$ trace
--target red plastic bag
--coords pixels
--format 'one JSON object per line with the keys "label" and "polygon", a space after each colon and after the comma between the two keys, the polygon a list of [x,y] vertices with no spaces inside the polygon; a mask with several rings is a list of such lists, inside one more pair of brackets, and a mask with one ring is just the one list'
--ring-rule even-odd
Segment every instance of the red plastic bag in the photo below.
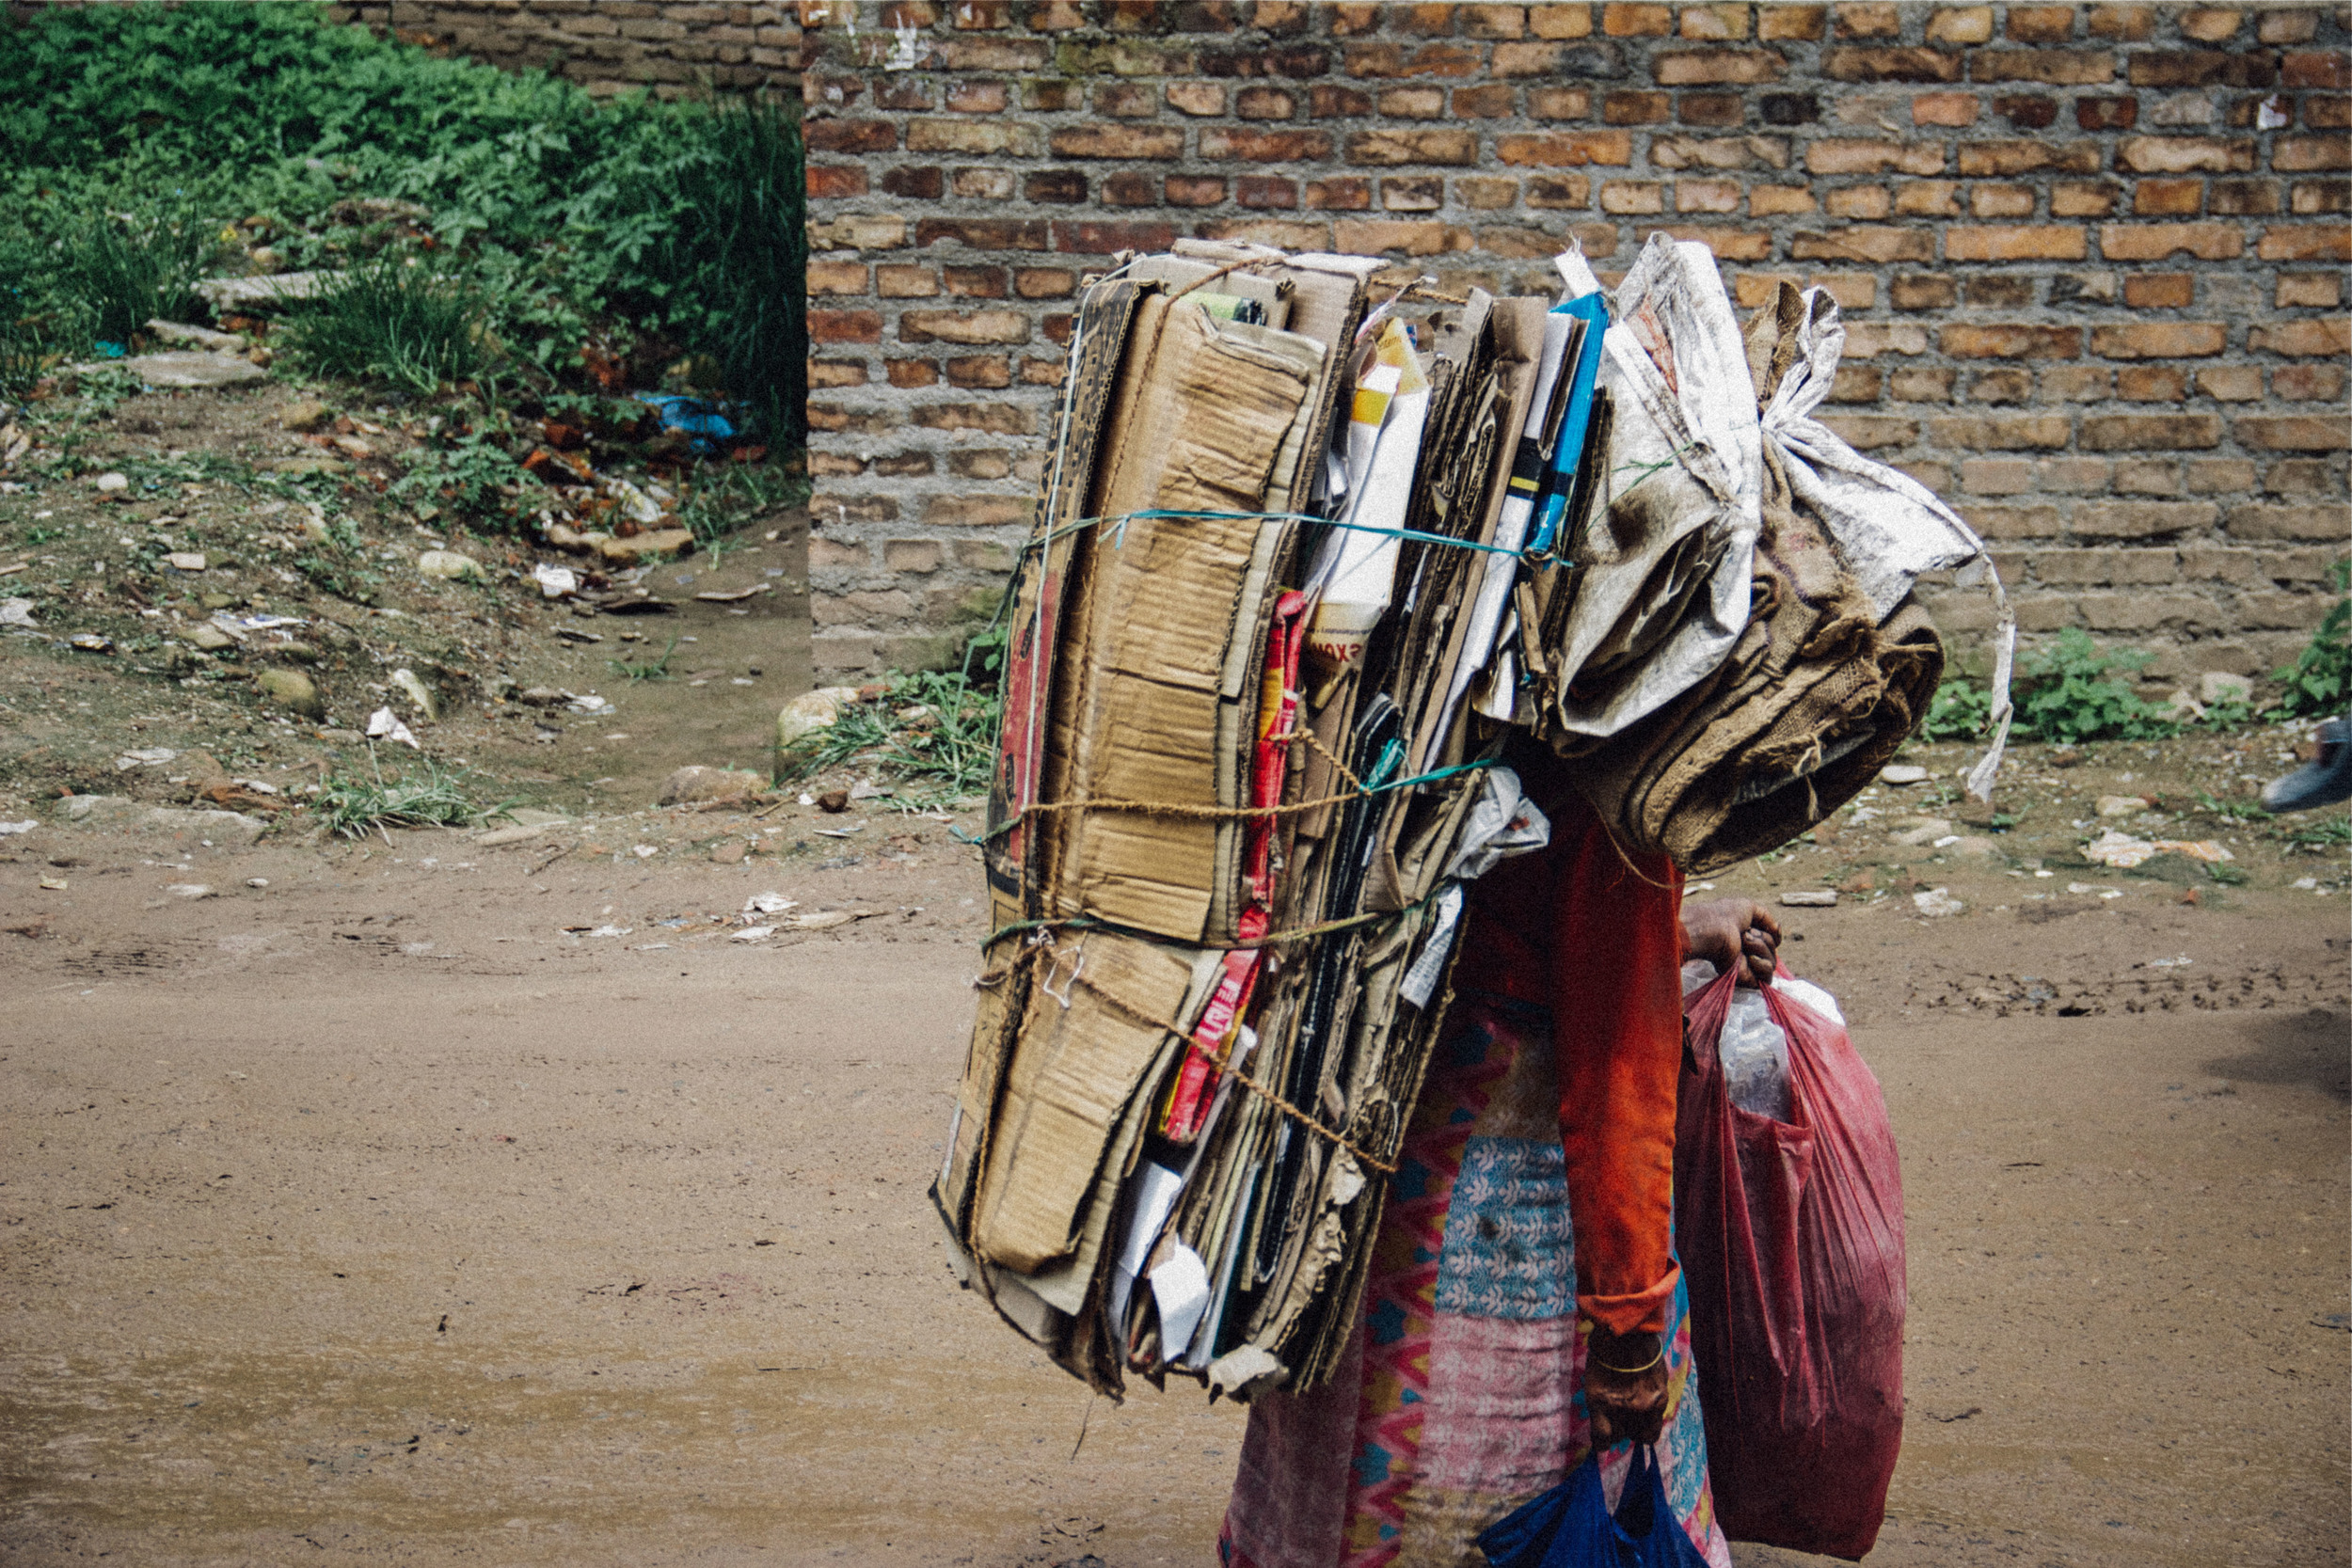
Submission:
{"label": "red plastic bag", "polygon": [[1716,1512],[1727,1537],[1858,1560],[1875,1544],[1902,1433],[1901,1350],[1906,1297],[1901,1187],[1897,1153],[1880,1085],[1838,1024],[1768,987],[1766,1007],[1788,1037],[1791,1122],[1752,1114],[1731,1103],[1717,1048],[1736,982],[1727,974],[1691,995],[1675,1154],[1676,1232],[1685,1277]]}

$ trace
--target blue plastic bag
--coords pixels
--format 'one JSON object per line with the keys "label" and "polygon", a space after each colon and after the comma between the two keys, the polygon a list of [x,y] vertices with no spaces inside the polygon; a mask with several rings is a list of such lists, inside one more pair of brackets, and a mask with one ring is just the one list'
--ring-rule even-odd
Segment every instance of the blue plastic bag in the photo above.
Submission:
{"label": "blue plastic bag", "polygon": [[678,394],[641,393],[637,400],[656,409],[664,430],[691,436],[691,449],[703,455],[717,455],[721,443],[736,436],[736,428],[715,404]]}
{"label": "blue plastic bag", "polygon": [[1565,1481],[1536,1497],[1480,1535],[1477,1543],[1493,1568],[1707,1568],[1706,1560],[1682,1528],[1668,1501],[1653,1449],[1636,1447],[1614,1518],[1606,1504],[1597,1456],[1587,1458]]}

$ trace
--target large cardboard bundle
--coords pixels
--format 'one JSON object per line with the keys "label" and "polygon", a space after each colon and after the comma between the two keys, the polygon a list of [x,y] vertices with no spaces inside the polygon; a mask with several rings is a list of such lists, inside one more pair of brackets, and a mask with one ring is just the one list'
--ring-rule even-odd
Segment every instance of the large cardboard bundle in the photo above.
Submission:
{"label": "large cardboard bundle", "polygon": [[1854,765],[1908,734],[1942,665],[1933,632],[1901,591],[1973,534],[1943,512],[1944,544],[1921,543],[1915,518],[1885,525],[1910,552],[1892,566],[1865,536],[1884,515],[1788,383],[1835,371],[1834,324],[1809,300],[1780,301],[1743,342],[1705,248],[1656,240],[1610,301],[1573,254],[1562,259],[1567,298],[1414,302],[1377,281],[1377,261],[1190,242],[1091,280],[1079,309],[1037,523],[1009,594],[1004,717],[986,849],[993,910],[976,1026],[935,1196],[960,1275],[1061,1364],[1103,1391],[1176,1370],[1233,1394],[1318,1383],[1336,1362],[1359,1312],[1370,1239],[1439,1028],[1467,885],[1502,856],[1542,846],[1548,828],[1497,758],[1513,724],[1549,737],[1620,836],[1703,865],[1786,842],[1859,788]]}

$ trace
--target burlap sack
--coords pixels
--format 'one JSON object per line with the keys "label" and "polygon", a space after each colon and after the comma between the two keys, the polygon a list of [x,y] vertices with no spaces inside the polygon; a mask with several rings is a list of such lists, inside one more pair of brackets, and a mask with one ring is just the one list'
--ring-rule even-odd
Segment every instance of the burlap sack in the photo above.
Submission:
{"label": "burlap sack", "polygon": [[[1595,746],[1588,737],[1554,733],[1554,749],[1580,760],[1579,787],[1628,848],[1665,852],[1689,875],[1703,875],[1788,843],[1860,792],[1925,715],[1945,668],[1942,641],[1925,611],[1907,594],[1882,623],[1813,517],[1795,501],[1779,453],[1768,444],[1764,463],[1763,528],[1754,558],[1751,614],[1742,634],[1718,669],[1665,708]],[[1764,404],[1796,356],[1795,331],[1805,306],[1796,290],[1784,285],[1772,307],[1758,312],[1746,332],[1751,372]]]}

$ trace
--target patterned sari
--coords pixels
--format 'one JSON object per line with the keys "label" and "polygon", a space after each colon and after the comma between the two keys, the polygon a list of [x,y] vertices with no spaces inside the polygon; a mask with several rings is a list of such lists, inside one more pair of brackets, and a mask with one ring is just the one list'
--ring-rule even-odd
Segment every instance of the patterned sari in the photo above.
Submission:
{"label": "patterned sari", "polygon": [[[1562,1481],[1590,1449],[1575,1295],[1574,1254],[1549,1019],[1543,1008],[1474,992],[1462,994],[1406,1139],[1378,1236],[1361,1324],[1331,1383],[1307,1395],[1270,1394],[1255,1402],[1219,1547],[1226,1568],[1396,1568],[1485,1563],[1474,1537],[1523,1502]],[[1731,1568],[1727,1545],[1714,1517],[1684,1293],[1677,1288],[1668,1326],[1669,1410],[1658,1454],[1673,1513],[1710,1564]],[[1613,1507],[1631,1452],[1623,1447],[1603,1457],[1603,1481]]]}

